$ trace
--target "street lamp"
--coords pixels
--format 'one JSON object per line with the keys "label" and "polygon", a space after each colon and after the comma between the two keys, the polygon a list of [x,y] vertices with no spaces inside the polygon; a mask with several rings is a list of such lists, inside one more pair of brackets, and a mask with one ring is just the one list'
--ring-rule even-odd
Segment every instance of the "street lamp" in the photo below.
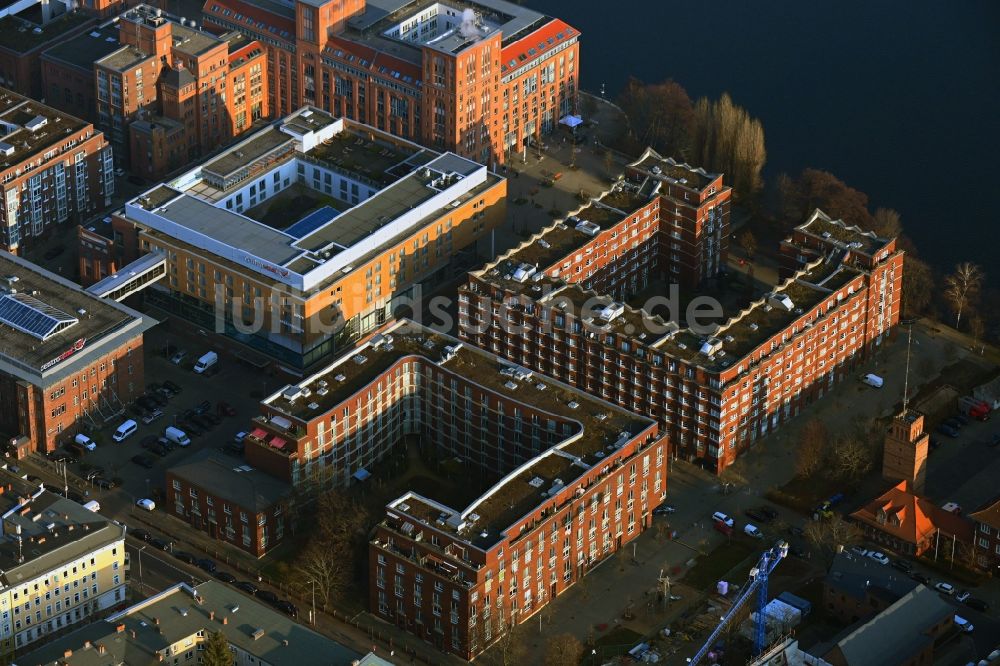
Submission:
{"label": "street lamp", "polygon": [[144,545],[137,549],[137,560],[138,568],[139,584],[140,592],[142,591],[143,587],[142,573],[141,554],[146,547],[145,545]]}
{"label": "street lamp", "polygon": [[316,621],[316,617],[315,594],[315,580],[310,578],[311,588],[312,607],[311,614],[311,622],[315,627]]}

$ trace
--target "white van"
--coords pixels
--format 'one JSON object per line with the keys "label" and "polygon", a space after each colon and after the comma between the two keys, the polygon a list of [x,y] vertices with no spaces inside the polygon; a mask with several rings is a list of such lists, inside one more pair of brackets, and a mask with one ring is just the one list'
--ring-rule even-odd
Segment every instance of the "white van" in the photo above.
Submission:
{"label": "white van", "polygon": [[170,426],[165,429],[164,434],[166,439],[182,447],[187,447],[190,443],[190,439],[185,432],[173,426]]}
{"label": "white van", "polygon": [[875,388],[882,388],[883,384],[883,378],[877,375],[869,373],[865,375],[862,379],[863,383]]}
{"label": "white van", "polygon": [[94,499],[83,504],[84,508],[91,511],[95,513],[99,512],[101,508],[99,502],[95,501]]}
{"label": "white van", "polygon": [[137,422],[131,419],[128,419],[120,425],[111,438],[116,442],[120,442],[133,434],[137,431]]}
{"label": "white van", "polygon": [[74,438],[74,442],[88,451],[93,451],[97,448],[95,443],[90,438],[83,434],[77,434]]}
{"label": "white van", "polygon": [[757,527],[753,525],[748,523],[744,528],[744,533],[748,536],[755,538],[763,538],[763,534]]}
{"label": "white van", "polygon": [[218,359],[217,353],[209,351],[200,357],[193,368],[195,373],[202,374],[217,363]]}

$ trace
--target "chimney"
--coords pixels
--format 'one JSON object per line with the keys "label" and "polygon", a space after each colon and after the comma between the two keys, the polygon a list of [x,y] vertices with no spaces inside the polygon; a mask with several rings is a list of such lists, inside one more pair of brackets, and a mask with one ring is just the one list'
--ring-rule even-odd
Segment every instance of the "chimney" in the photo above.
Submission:
{"label": "chimney", "polygon": [[154,624],[158,626],[160,623],[160,621],[158,617],[154,617],[153,620]]}
{"label": "chimney", "polygon": [[120,624],[116,626],[116,633],[123,633],[125,629],[125,625],[124,624]]}
{"label": "chimney", "polygon": [[162,652],[158,652],[157,655],[157,660],[158,662],[162,662],[164,660],[164,656]]}
{"label": "chimney", "polygon": [[136,632],[135,630],[131,630],[130,632],[131,638],[135,639],[136,637]]}
{"label": "chimney", "polygon": [[88,649],[92,647],[92,645],[91,641],[87,640],[86,640],[84,644],[84,649]]}
{"label": "chimney", "polygon": [[97,645],[97,650],[99,654],[105,654],[106,650],[105,645],[100,643],[98,644]]}
{"label": "chimney", "polygon": [[214,610],[212,611],[210,611],[209,616],[210,621],[214,620],[215,618],[215,614]]}
{"label": "chimney", "polygon": [[283,639],[282,641],[282,645],[286,647],[289,645],[289,641],[287,639]]}
{"label": "chimney", "polygon": [[66,649],[64,652],[64,658],[69,658],[73,655],[73,651],[70,649]]}
{"label": "chimney", "polygon": [[225,615],[222,619],[222,623],[223,625],[227,625],[228,623],[228,617],[225,617]]}

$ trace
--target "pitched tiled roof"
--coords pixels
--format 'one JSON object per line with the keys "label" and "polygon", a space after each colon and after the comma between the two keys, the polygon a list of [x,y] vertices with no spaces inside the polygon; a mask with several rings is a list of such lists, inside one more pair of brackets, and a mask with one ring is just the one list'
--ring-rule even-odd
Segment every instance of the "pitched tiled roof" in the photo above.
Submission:
{"label": "pitched tiled roof", "polygon": [[929,501],[910,492],[905,480],[851,515],[854,519],[872,526],[903,541],[916,545],[934,534],[937,529],[963,540],[972,540],[972,526],[968,520],[940,508]]}
{"label": "pitched tiled roof", "polygon": [[985,524],[1000,530],[1000,498],[997,498],[983,508],[976,512],[969,514],[969,518],[976,522]]}
{"label": "pitched tiled roof", "polygon": [[546,24],[522,38],[504,46],[502,50],[501,61],[501,70],[503,75],[518,68],[523,64],[537,57],[543,52],[561,45],[564,41],[581,34],[560,19],[553,19]]}

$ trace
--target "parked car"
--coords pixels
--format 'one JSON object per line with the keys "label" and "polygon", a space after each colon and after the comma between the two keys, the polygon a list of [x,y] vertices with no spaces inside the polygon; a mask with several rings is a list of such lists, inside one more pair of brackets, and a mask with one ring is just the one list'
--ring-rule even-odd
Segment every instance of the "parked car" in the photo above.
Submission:
{"label": "parked car", "polygon": [[132,457],[131,461],[136,464],[143,468],[150,469],[154,466],[154,461],[148,456],[139,454]]}
{"label": "parked car", "polygon": [[942,422],[943,424],[958,430],[962,428],[964,424],[956,417],[951,417]]}
{"label": "parked car", "polygon": [[171,363],[176,365],[180,365],[184,361],[187,356],[187,351],[182,349],[175,352],[170,358]]}
{"label": "parked car", "polygon": [[256,592],[255,596],[262,601],[269,604],[273,605],[279,601],[279,599],[275,593],[267,590],[260,590]]}
{"label": "parked car", "polygon": [[163,412],[159,409],[156,409],[143,416],[141,420],[144,424],[148,425],[155,421],[163,416]]}
{"label": "parked car", "polygon": [[868,552],[867,556],[871,559],[883,565],[888,565],[890,562],[889,558],[882,552],[873,550]]}
{"label": "parked car", "polygon": [[714,522],[724,524],[730,528],[733,528],[735,524],[733,519],[723,512],[718,511],[714,512],[712,518]]}
{"label": "parked car", "polygon": [[133,537],[137,539],[145,542],[149,542],[152,538],[149,532],[143,529],[136,529],[129,532]]}
{"label": "parked car", "polygon": [[224,401],[220,401],[217,405],[217,414],[222,416],[231,417],[236,416],[237,413],[234,407],[232,407],[229,403]]}
{"label": "parked car", "polygon": [[136,506],[143,509],[147,511],[153,511],[155,508],[155,504],[152,499],[143,498],[136,501]]}
{"label": "parked car", "polygon": [[756,508],[749,508],[744,511],[744,514],[748,517],[752,519],[762,523],[767,521],[767,519],[762,512],[761,512]]}
{"label": "parked car", "polygon": [[985,601],[981,599],[973,597],[969,597],[971,598],[966,599],[964,603],[969,607],[975,610],[982,612],[986,612],[990,610],[990,605]]}
{"label": "parked car", "polygon": [[764,515],[768,522],[775,520],[779,517],[779,513],[774,509],[766,505],[764,505],[759,508],[760,513]]}
{"label": "parked car", "polygon": [[288,615],[293,618],[297,618],[298,614],[298,611],[296,606],[290,602],[282,600],[280,600],[274,604],[275,607]]}
{"label": "parked car", "polygon": [[912,566],[909,562],[905,560],[896,559],[891,562],[891,566],[905,573],[909,574],[912,570]]}
{"label": "parked car", "polygon": [[[248,434],[246,431],[239,431],[234,437],[233,442],[237,444],[243,444],[245,439]],[[666,506],[665,504],[660,506]],[[654,512],[655,514],[655,509]]]}
{"label": "parked car", "polygon": [[862,557],[867,557],[870,552],[866,549],[858,545],[854,545],[850,547],[850,551],[855,554]]}
{"label": "parked car", "polygon": [[1000,446],[1000,433],[995,433],[992,437],[990,444],[991,447],[995,447]]}
{"label": "parked car", "polygon": [[930,585],[931,581],[928,577],[920,572],[913,572],[910,574],[910,578],[916,581],[925,585]]}
{"label": "parked car", "polygon": [[965,415],[961,414],[956,414],[950,419],[959,423],[960,427],[963,427],[969,425],[970,421]]}
{"label": "parked car", "polygon": [[188,564],[194,564],[196,560],[195,556],[190,553],[183,551],[174,552],[174,556],[179,560]]}
{"label": "parked car", "polygon": [[156,538],[152,538],[149,543],[152,547],[162,551],[170,551],[170,544],[162,539]]}
{"label": "parked car", "polygon": [[102,477],[97,477],[94,481],[94,483],[98,488],[108,490],[116,488],[119,484],[113,479],[109,479]]}
{"label": "parked car", "polygon": [[804,536],[804,531],[802,527],[793,525],[788,527],[788,532],[793,536],[800,537]]}
{"label": "parked car", "polygon": [[758,539],[763,539],[763,533],[757,527],[752,524],[747,523],[743,530],[745,535]]}
{"label": "parked car", "polygon": [[182,392],[182,388],[178,385],[170,380],[163,381],[163,386],[174,392],[175,394],[179,394]]}
{"label": "parked car", "polygon": [[190,436],[199,436],[205,432],[189,420],[187,419],[178,419],[176,425]]}
{"label": "parked car", "polygon": [[150,412],[136,401],[129,407],[129,411],[136,416],[143,417]]}
{"label": "parked car", "polygon": [[148,412],[152,411],[159,408],[160,406],[153,398],[148,395],[143,395],[136,399],[136,403],[140,405],[144,409]]}
{"label": "parked car", "polygon": [[940,582],[934,585],[934,589],[943,594],[950,596],[954,594],[955,590],[954,586],[949,583],[945,582]]}
{"label": "parked car", "polygon": [[960,435],[957,429],[945,423],[938,425],[937,432],[952,438],[956,438]]}
{"label": "parked car", "polygon": [[214,574],[216,578],[222,582],[229,584],[235,583],[237,579],[230,573],[223,571],[221,571]]}
{"label": "parked car", "polygon": [[208,558],[201,558],[196,560],[195,564],[200,568],[208,573],[213,573],[216,571],[217,567],[216,563],[212,560]]}
{"label": "parked car", "polygon": [[196,414],[205,414],[211,410],[211,403],[209,400],[205,400],[197,405],[193,408]]}
{"label": "parked car", "polygon": [[675,513],[676,509],[673,505],[667,504],[662,504],[652,511],[654,515],[667,515]]}
{"label": "parked car", "polygon": [[251,595],[256,595],[259,589],[255,583],[248,581],[241,581],[237,583],[236,582],[235,587]]}
{"label": "parked car", "polygon": [[212,421],[208,419],[208,415],[202,415],[196,414],[191,416],[189,420],[198,426],[204,431],[211,430],[215,425]]}
{"label": "parked car", "polygon": [[214,426],[221,424],[222,420],[219,416],[210,412],[205,412],[207,413],[201,415],[201,418],[204,419]]}

